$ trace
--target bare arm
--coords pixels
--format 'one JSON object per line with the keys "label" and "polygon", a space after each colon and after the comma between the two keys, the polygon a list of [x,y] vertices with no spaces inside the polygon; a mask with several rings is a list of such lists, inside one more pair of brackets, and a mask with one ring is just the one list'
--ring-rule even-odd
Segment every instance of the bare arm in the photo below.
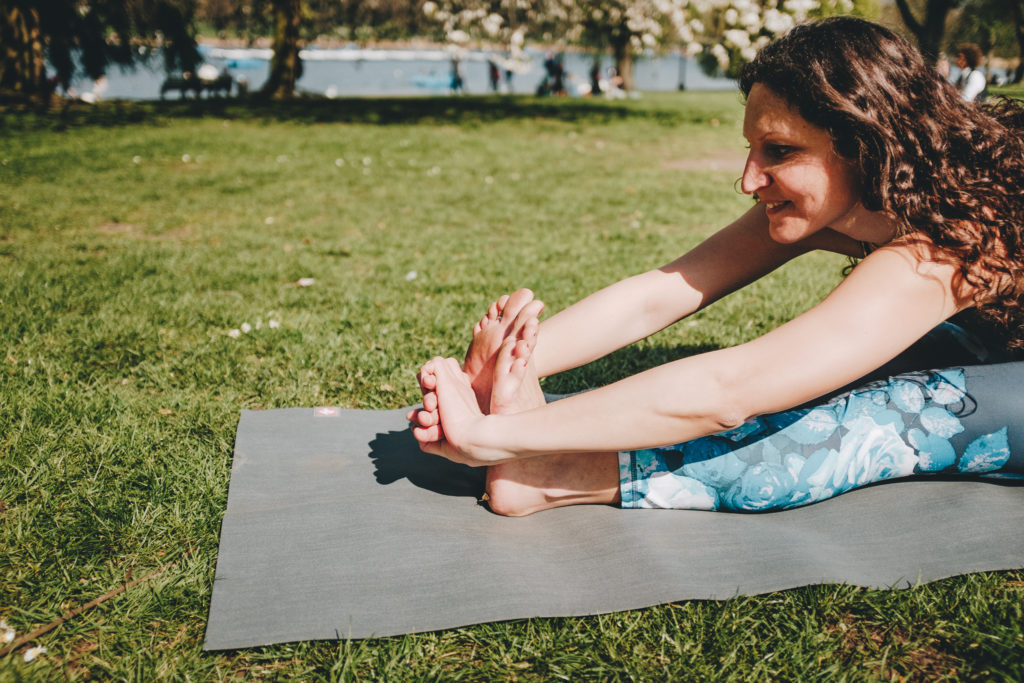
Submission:
{"label": "bare arm", "polygon": [[790,408],[847,384],[895,356],[963,305],[951,292],[953,268],[924,260],[919,249],[900,243],[880,249],[863,261],[843,283],[815,308],[760,338],[739,346],[679,360],[626,379],[609,386],[520,414],[481,416],[462,411],[458,401],[456,383],[441,375],[438,392],[447,441],[437,446],[439,453],[452,459],[476,465],[549,453],[624,450],[681,442],[738,425],[751,416]]}
{"label": "bare arm", "polygon": [[705,307],[722,297],[754,281],[801,254],[814,249],[825,249],[854,255],[855,241],[827,230],[821,231],[803,244],[781,245],[769,237],[763,206],[759,204],[689,252],[666,266],[622,280],[591,295],[543,322],[534,359],[539,375],[543,377],[582,365],[648,336]]}

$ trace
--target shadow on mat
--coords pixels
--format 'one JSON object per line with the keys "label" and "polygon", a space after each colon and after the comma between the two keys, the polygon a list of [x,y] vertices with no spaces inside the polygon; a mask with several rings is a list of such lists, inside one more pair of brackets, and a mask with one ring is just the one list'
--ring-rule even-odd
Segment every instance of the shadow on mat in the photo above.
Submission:
{"label": "shadow on mat", "polygon": [[448,496],[468,496],[479,498],[484,492],[485,469],[458,464],[437,456],[425,453],[420,450],[409,429],[377,434],[371,443],[369,456],[375,464],[375,477],[379,484],[390,485],[401,479],[408,479],[414,486]]}

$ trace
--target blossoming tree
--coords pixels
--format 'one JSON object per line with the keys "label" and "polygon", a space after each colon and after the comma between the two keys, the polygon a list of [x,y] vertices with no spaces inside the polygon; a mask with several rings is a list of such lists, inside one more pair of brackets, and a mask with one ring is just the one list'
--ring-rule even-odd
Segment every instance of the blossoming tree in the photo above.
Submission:
{"label": "blossoming tree", "polygon": [[702,67],[709,72],[720,70],[729,76],[735,76],[744,63],[750,60],[760,47],[809,16],[853,9],[852,0],[804,0],[428,0],[424,5],[424,12],[439,24],[450,43],[464,46],[475,40],[504,43],[513,59],[520,55],[527,37],[560,44],[584,44],[601,47],[610,47],[627,90],[633,88],[632,57],[646,50],[672,47],[679,48],[688,56],[697,56]]}

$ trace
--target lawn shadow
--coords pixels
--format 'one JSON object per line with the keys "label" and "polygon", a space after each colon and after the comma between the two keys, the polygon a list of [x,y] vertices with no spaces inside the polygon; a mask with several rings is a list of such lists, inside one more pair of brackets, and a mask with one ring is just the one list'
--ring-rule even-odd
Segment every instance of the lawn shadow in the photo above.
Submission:
{"label": "lawn shadow", "polygon": [[246,99],[230,98],[188,99],[168,101],[137,101],[115,100],[92,105],[69,103],[60,109],[47,112],[8,110],[0,117],[0,128],[60,128],[90,125],[117,126],[148,123],[157,124],[173,119],[197,119],[208,118],[270,122],[315,123],[357,123],[387,125],[416,123],[471,125],[513,119],[549,120],[598,124],[627,119],[642,119],[669,126],[684,123],[709,123],[723,114],[714,107],[689,106],[685,107],[656,106],[640,101],[613,101],[590,98],[544,98],[522,95],[463,96],[352,98],[299,97],[289,101],[269,101],[251,97]]}
{"label": "lawn shadow", "polygon": [[388,486],[404,478],[415,486],[447,496],[469,496],[480,499],[484,491],[485,468],[474,468],[453,462],[438,456],[422,452],[419,448],[409,429],[377,434],[371,443],[369,457],[374,461],[376,482]]}

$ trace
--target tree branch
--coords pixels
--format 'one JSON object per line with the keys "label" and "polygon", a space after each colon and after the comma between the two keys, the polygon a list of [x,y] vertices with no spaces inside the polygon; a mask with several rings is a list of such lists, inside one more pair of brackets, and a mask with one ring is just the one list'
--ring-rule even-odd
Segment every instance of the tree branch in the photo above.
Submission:
{"label": "tree branch", "polygon": [[[99,597],[77,608],[64,613],[61,617],[17,639],[7,646],[0,650],[0,657],[4,657],[25,644],[54,629],[90,609],[138,584],[156,577],[172,565],[165,565],[143,577],[123,583],[118,587]],[[130,578],[130,570],[126,579]]]}

